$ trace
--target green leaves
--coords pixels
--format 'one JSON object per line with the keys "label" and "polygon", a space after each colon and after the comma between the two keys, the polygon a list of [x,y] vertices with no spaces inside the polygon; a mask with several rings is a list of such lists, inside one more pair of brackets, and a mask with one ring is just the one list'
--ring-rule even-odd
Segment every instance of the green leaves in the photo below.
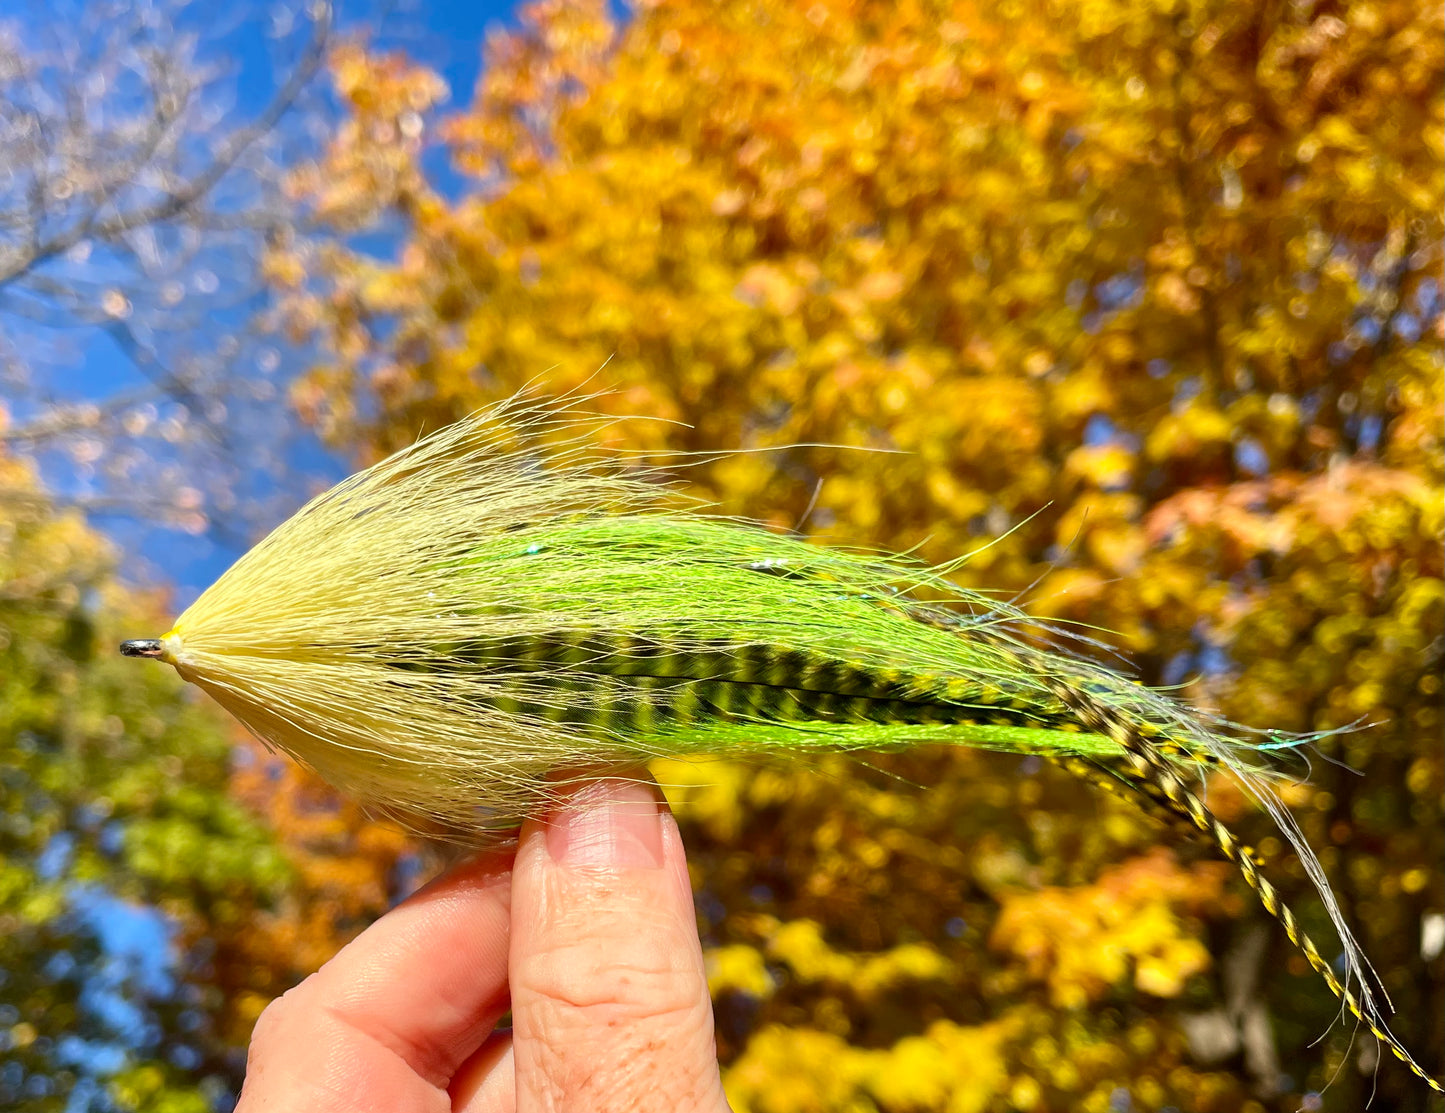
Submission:
{"label": "green leaves", "polygon": [[[85,1108],[107,1090],[121,1108],[203,1109],[237,1083],[221,1062],[228,1043],[218,1035],[217,1003],[182,1017],[204,998],[190,948],[201,938],[252,916],[286,890],[292,875],[271,833],[229,796],[232,727],[182,692],[180,682],[160,670],[129,670],[113,651],[120,637],[159,621],[159,599],[127,592],[113,579],[110,548],[74,517],[52,512],[38,497],[27,511],[0,520],[0,768],[0,1003],[0,1036],[8,1065],[0,1102],[25,1101],[27,1110]],[[120,953],[97,919],[131,906],[174,927],[174,942],[157,941],[142,960]],[[185,1060],[211,1065],[195,1076],[165,1061],[167,1049]],[[128,973],[135,961],[166,973],[160,982]],[[93,897],[112,912],[93,911]]]}

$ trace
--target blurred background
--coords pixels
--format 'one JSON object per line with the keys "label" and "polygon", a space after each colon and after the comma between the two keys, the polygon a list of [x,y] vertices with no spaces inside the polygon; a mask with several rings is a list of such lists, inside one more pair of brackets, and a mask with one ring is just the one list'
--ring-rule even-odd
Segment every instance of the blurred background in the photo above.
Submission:
{"label": "blurred background", "polygon": [[[1445,772],[1441,265],[1445,55],[1441,6],[1409,0],[697,0],[383,3],[11,0],[0,14],[0,1107],[30,1111],[229,1110],[258,1012],[429,874],[433,857],[260,748],[166,671],[117,658],[120,637],[152,636],[258,535],[335,477],[539,377],[557,393],[585,381],[613,388],[602,407],[673,420],[615,426],[618,446],[678,450],[807,445],[689,468],[688,481],[724,510],[844,543],[971,557],[961,579],[1105,633],[1148,681],[1258,728],[1345,731],[1288,760],[1307,781],[1287,795],[1398,1011],[1392,1028],[1438,1078],[1445,1070]],[[1129,1111],[1443,1110],[1444,1105],[1352,1025],[1227,866],[1036,758],[927,751],[795,772],[724,764],[658,766],[683,820],[713,984],[725,1081],[738,1113]],[[1270,859],[1273,877],[1323,943],[1326,918],[1269,824],[1222,781],[1210,801]]]}

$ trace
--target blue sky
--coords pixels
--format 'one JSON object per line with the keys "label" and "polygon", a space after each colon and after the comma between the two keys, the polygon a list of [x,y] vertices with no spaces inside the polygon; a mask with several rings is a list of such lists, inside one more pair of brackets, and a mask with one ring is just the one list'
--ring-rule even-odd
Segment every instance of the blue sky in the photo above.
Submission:
{"label": "blue sky", "polygon": [[[451,107],[463,106],[470,100],[480,69],[486,31],[510,23],[514,5],[498,0],[413,0],[399,4],[370,0],[337,0],[338,26],[343,33],[360,33],[378,47],[399,50],[441,72],[451,89]],[[183,607],[240,555],[245,543],[213,533],[195,537],[124,517],[96,520],[122,546],[133,579],[174,583],[177,607]],[[211,24],[215,9],[208,3],[198,4],[195,13],[204,48],[201,60],[221,63],[232,77],[236,114],[243,118],[267,104],[284,74],[273,65],[274,33],[272,6],[253,0],[243,0],[227,23]],[[96,399],[145,386],[145,378],[105,333],[98,331],[86,338],[78,362],[68,366],[54,386],[63,397]],[[288,453],[288,475],[296,481],[295,493],[283,489],[279,504],[293,506],[303,500],[307,486],[339,478],[348,468],[311,438],[299,437]],[[303,353],[283,353],[286,366],[293,371],[304,363]],[[443,172],[437,185],[454,192],[462,183]],[[388,11],[385,19],[375,20],[375,12]],[[376,237],[368,238],[368,248],[375,248]],[[30,17],[42,19],[38,6]]]}
{"label": "blue sky", "polygon": [[[379,46],[398,49],[438,70],[449,82],[455,104],[468,100],[479,72],[482,47],[487,29],[511,23],[515,4],[501,0],[407,0],[401,3],[378,3],[373,0],[336,0],[338,24],[343,31],[359,30]],[[253,105],[262,104],[272,88],[268,47],[266,5],[246,0],[241,10],[257,13],[239,23],[232,37],[230,57],[252,80],[243,82],[243,93]],[[388,9],[391,13],[380,23],[373,18],[378,9]]]}

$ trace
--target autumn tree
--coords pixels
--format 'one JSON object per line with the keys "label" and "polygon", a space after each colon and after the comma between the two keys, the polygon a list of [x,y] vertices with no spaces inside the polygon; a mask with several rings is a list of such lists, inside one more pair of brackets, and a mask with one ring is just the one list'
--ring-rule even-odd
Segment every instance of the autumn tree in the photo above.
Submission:
{"label": "autumn tree", "polygon": [[139,674],[113,652],[118,638],[163,620],[164,602],[155,592],[139,596],[116,581],[114,547],[86,526],[79,512],[48,504],[31,465],[0,453],[0,476],[10,489],[33,492],[23,507],[0,516],[0,890],[0,1041],[0,1104],[32,1110],[152,1109],[200,1112],[234,1089],[241,1062],[213,1021],[219,1006],[206,969],[207,955],[180,944],[230,929],[273,902],[288,884],[291,869],[266,827],[229,795],[231,732],[219,715],[182,696],[178,682],[156,669]]}
{"label": "autumn tree", "polygon": [[[936,0],[641,4],[620,23],[602,2],[545,0],[492,40],[472,103],[442,116],[440,80],[401,56],[339,50],[331,74],[350,114],[321,159],[293,179],[318,218],[347,233],[400,224],[394,253],[278,244],[267,265],[288,299],[283,324],[326,354],[293,398],[333,443],[368,459],[544,375],[549,387],[612,386],[601,407],[670,420],[616,425],[618,441],[655,451],[774,447],[690,466],[686,476],[722,509],[858,545],[913,546],[934,559],[974,552],[960,576],[1125,650],[1142,677],[1257,727],[1340,732],[1280,760],[1310,782],[1287,794],[1399,1010],[1393,1027],[1438,1075],[1445,1038],[1439,680],[1445,621],[1442,581],[1441,9],[1402,0],[1226,3],[1219,0]],[[1096,798],[1037,760],[931,752],[806,771],[660,764],[687,824],[729,1094],[738,1110],[1354,1109],[1431,1107],[1420,1084],[1334,1020],[1336,1005],[1228,872],[1124,804]],[[1228,784],[1209,788],[1220,815],[1252,832],[1312,932],[1325,923],[1296,866]],[[430,180],[428,155],[439,143],[471,188],[455,198]]]}

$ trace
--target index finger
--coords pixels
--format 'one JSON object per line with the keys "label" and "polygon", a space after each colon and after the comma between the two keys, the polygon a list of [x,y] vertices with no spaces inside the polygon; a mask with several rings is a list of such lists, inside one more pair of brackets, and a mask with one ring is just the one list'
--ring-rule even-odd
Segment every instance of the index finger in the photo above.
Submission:
{"label": "index finger", "polygon": [[450,1110],[447,1084],[459,1065],[478,1048],[508,1007],[507,971],[510,930],[510,857],[492,854],[467,863],[428,886],[383,916],[314,974],[265,1009],[253,1033],[245,1082],[235,1113],[344,1113]]}

